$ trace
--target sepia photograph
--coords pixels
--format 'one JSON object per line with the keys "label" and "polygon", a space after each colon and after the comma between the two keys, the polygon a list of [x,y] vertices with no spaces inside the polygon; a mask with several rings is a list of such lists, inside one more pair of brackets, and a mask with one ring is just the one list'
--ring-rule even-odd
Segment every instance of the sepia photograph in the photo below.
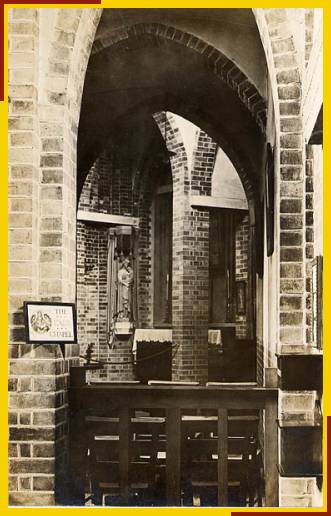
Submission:
{"label": "sepia photograph", "polygon": [[323,230],[323,8],[194,8],[31,7],[8,8],[8,161],[9,287],[8,504],[12,507],[134,507],[319,508],[323,506]]}

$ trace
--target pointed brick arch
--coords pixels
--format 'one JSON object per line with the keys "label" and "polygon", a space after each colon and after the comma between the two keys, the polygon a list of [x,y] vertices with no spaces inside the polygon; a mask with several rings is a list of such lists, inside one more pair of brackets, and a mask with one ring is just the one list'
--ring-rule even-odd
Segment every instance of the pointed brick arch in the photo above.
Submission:
{"label": "pointed brick arch", "polygon": [[[266,103],[254,85],[235,63],[218,50],[196,36],[173,27],[154,23],[140,23],[112,31],[112,35],[106,34],[94,42],[91,53],[95,55],[112,47],[114,55],[130,49],[144,48],[153,46],[158,47],[167,46],[173,42],[184,46],[205,57],[208,68],[212,70],[215,75],[238,95],[238,98],[253,118],[264,136],[266,129]],[[249,202],[252,221],[256,221],[257,186],[252,167],[246,160],[239,157],[237,152],[232,147],[230,142],[219,136],[216,141],[228,155],[234,164],[243,184]]]}
{"label": "pointed brick arch", "polygon": [[45,71],[46,78],[45,82],[46,96],[50,104],[58,105],[66,105],[72,111],[76,110],[75,116],[79,116],[81,95],[83,90],[86,68],[91,51],[96,31],[103,9],[84,9],[58,9],[54,25],[54,30],[51,34],[51,41],[49,49],[48,63],[48,67]]}
{"label": "pointed brick arch", "polygon": [[305,236],[304,203],[304,169],[305,151],[303,143],[302,114],[302,92],[301,71],[299,66],[298,57],[286,9],[253,9],[265,52],[272,91],[275,120],[275,130],[276,134],[275,151],[276,189],[277,193],[275,210],[276,232],[276,254],[273,258],[273,268],[277,259],[278,295],[276,310],[279,325],[275,324],[275,332],[268,337],[279,345],[295,342],[305,344],[306,315],[305,310],[305,259],[303,255]]}
{"label": "pointed brick arch", "polygon": [[257,200],[257,188],[256,183],[252,181],[253,174],[250,168],[238,155],[222,137],[217,142],[213,139],[204,131],[200,130],[197,141],[196,148],[194,152],[194,165],[199,166],[200,155],[203,155],[204,149],[207,148],[209,152],[213,154],[214,161],[212,163],[210,155],[210,162],[208,168],[207,174],[212,175],[218,147],[220,147],[230,160],[232,162],[241,181],[247,198],[247,202],[249,203],[253,222],[257,219],[253,215],[257,208],[256,204]]}
{"label": "pointed brick arch", "polygon": [[[303,59],[299,60],[299,54],[289,21],[287,9],[253,9],[266,56],[272,92],[275,120],[274,126],[276,133],[275,145],[276,199],[276,256],[271,259],[271,271],[277,279],[276,288],[269,288],[269,302],[274,293],[274,308],[271,313],[275,321],[275,330],[267,335],[267,349],[264,356],[270,356],[263,366],[276,367],[275,351],[285,351],[289,344],[307,345],[309,341],[310,308],[309,303],[309,264],[310,260],[309,247],[309,234],[310,213],[305,211],[305,190],[312,192],[310,155],[306,153],[303,131],[308,127],[306,103],[312,107],[315,102],[317,113],[319,107],[317,98],[321,101],[321,80],[316,80],[322,68],[322,43],[316,53],[316,71],[313,72],[315,85],[309,84],[309,63],[306,73]],[[289,499],[292,507],[299,506],[306,493],[305,480],[301,478],[283,479],[280,485],[280,506],[289,506]],[[289,392],[281,392],[279,411],[285,417],[294,421],[297,417],[297,393]],[[300,396],[306,396],[307,407],[314,406],[313,393],[306,392]],[[320,488],[312,481],[312,491],[318,499],[321,495]],[[309,93],[313,102],[305,101]],[[292,486],[291,482],[295,482],[295,494]],[[304,83],[309,85],[305,91]],[[311,505],[314,494],[309,501]]]}
{"label": "pointed brick arch", "polygon": [[209,68],[213,71],[218,78],[224,82],[234,91],[253,117],[263,133],[265,132],[266,122],[266,106],[265,101],[256,88],[248,78],[235,63],[218,50],[201,39],[191,34],[170,26],[153,23],[140,23],[128,27],[124,27],[116,31],[112,32],[111,36],[108,35],[95,41],[92,50],[92,55],[103,51],[111,46],[116,44],[119,49],[123,48],[130,48],[130,45],[134,45],[134,48],[148,44],[149,45],[162,46],[172,41],[188,48],[200,54],[205,58]]}
{"label": "pointed brick arch", "polygon": [[54,266],[54,257],[47,253],[49,243],[48,228],[60,221],[64,232],[57,240],[58,251],[62,256],[66,264],[60,272],[59,277],[50,282],[43,278],[43,270],[41,271],[39,291],[39,296],[60,296],[63,300],[70,301],[75,300],[75,255],[73,251],[75,244],[76,193],[76,156],[77,134],[81,99],[86,69],[97,26],[101,15],[102,9],[58,9],[55,21],[49,49],[48,67],[43,82],[46,91],[41,92],[45,101],[40,110],[40,142],[41,146],[40,159],[42,190],[41,227],[46,227],[45,234],[41,233],[40,246],[40,254],[44,256],[50,267]]}
{"label": "pointed brick arch", "polygon": [[181,136],[179,127],[177,126],[175,117],[171,113],[159,112],[152,115],[159,129],[163,139],[166,139],[165,143],[168,150],[175,154],[170,157],[170,161],[172,174],[174,192],[177,188],[185,192],[189,192],[189,177],[188,164],[186,152],[182,137]]}
{"label": "pointed brick arch", "polygon": [[[193,162],[191,178],[191,193],[196,194],[211,195],[211,189],[212,177],[214,169],[218,146],[218,145],[207,133],[200,129],[196,143],[193,156]],[[206,159],[207,154],[208,154],[208,158]]]}

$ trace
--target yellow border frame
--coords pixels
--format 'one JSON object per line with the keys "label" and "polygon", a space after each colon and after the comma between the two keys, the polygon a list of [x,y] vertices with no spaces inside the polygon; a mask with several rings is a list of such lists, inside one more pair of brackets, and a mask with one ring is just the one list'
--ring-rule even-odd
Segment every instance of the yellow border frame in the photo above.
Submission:
{"label": "yellow border frame", "polygon": [[[8,402],[7,391],[8,365],[7,347],[8,337],[7,330],[8,326],[7,313],[8,303],[7,296],[8,288],[7,265],[7,229],[7,190],[8,186],[7,175],[7,149],[8,127],[7,122],[8,104],[7,100],[8,84],[8,56],[7,31],[8,9],[15,7],[26,8],[30,7],[47,8],[97,8],[101,7],[114,8],[126,7],[131,8],[148,8],[163,7],[196,8],[200,7],[211,8],[252,8],[252,3],[246,1],[234,2],[230,0],[224,0],[220,2],[213,0],[204,1],[198,0],[155,0],[140,0],[139,4],[132,0],[103,0],[100,5],[90,4],[25,4],[13,3],[4,6],[4,36],[5,40],[4,53],[4,84],[5,100],[0,103],[0,126],[2,141],[0,156],[0,184],[1,200],[0,204],[1,236],[2,247],[0,257],[0,284],[2,285],[0,319],[1,350],[0,373],[0,389],[1,409],[0,413],[1,443],[0,470],[1,487],[0,496],[0,505],[1,515],[18,511],[25,515],[40,514],[40,511],[54,511],[58,514],[77,514],[83,510],[100,514],[117,511],[123,516],[127,514],[131,516],[134,510],[144,515],[151,515],[154,510],[173,515],[176,508],[71,508],[53,507],[41,508],[8,507],[7,500],[8,491],[7,482],[8,455],[7,450],[7,435],[8,431],[7,410]],[[327,228],[331,226],[331,209],[329,203],[328,195],[331,191],[331,168],[329,135],[330,131],[330,112],[329,105],[331,94],[330,65],[325,64],[331,62],[331,3],[326,0],[314,1],[266,1],[253,3],[254,7],[291,8],[324,8],[324,158],[324,270],[324,317],[324,421],[323,441],[324,475],[326,471],[326,416],[331,414],[331,384],[330,379],[331,373],[330,352],[328,348],[331,324],[327,321],[331,314],[331,297],[327,289],[331,279],[331,267],[329,263],[331,244],[331,238],[328,238]],[[323,494],[323,507],[319,509],[312,508],[282,509],[235,509],[235,512],[280,512],[306,513],[326,511],[327,483],[324,481]],[[231,509],[225,508],[179,508],[182,515],[195,511],[200,511],[198,515],[217,512],[223,516],[231,515]]]}

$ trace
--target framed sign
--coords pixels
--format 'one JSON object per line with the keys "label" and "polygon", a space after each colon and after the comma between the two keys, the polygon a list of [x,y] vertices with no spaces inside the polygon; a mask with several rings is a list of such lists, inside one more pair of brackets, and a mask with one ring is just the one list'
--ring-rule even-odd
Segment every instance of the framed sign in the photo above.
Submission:
{"label": "framed sign", "polygon": [[74,303],[59,303],[37,302],[24,302],[24,309],[26,336],[26,341],[29,343],[77,343],[76,311]]}
{"label": "framed sign", "polygon": [[275,184],[274,165],[274,155],[273,150],[269,142],[267,145],[267,153],[265,175],[265,194],[266,216],[266,226],[267,248],[267,255],[268,257],[272,256],[274,249],[274,201],[275,189],[274,182]]}

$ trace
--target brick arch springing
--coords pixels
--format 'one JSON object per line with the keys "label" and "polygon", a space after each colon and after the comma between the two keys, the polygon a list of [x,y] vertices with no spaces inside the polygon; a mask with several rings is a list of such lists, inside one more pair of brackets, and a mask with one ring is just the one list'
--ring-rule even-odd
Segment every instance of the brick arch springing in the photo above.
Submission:
{"label": "brick arch springing", "polygon": [[201,195],[211,195],[211,188],[212,178],[218,147],[217,143],[203,130],[199,130],[198,136],[193,154],[193,162],[191,176],[191,193]]}
{"label": "brick arch springing", "polygon": [[79,118],[81,96],[83,89],[87,65],[90,55],[96,31],[103,9],[58,9],[57,15],[49,51],[48,64],[48,68],[45,72],[46,76],[46,81],[47,97],[50,104],[58,104],[66,106],[70,109],[75,120]]}
{"label": "brick arch springing", "polygon": [[220,147],[233,164],[240,179],[244,189],[248,203],[253,207],[256,203],[257,197],[257,185],[252,181],[253,173],[247,165],[230,146],[230,145],[221,138],[217,141],[211,137],[204,131],[200,129],[198,136],[193,156],[194,156],[191,178],[191,190],[194,191],[195,187],[192,181],[195,181],[194,170],[197,166],[198,170],[205,159],[204,153],[209,152],[208,163],[204,163],[206,176],[206,182],[210,182],[210,185],[205,184],[205,192],[201,192],[201,187],[199,193],[210,195],[211,193],[211,182],[218,149]]}
{"label": "brick arch springing", "polygon": [[306,8],[305,11],[305,64],[307,68],[313,45],[314,33],[314,24],[315,26],[314,19],[314,9],[310,8]]}
{"label": "brick arch springing", "polygon": [[153,23],[139,23],[129,27],[125,27],[113,32],[111,36],[106,36],[94,42],[92,50],[92,55],[100,52],[115,44],[120,48],[124,47],[129,48],[131,41],[135,48],[139,45],[147,45],[158,46],[166,44],[170,41],[180,44],[202,55],[206,60],[208,66],[215,74],[218,78],[224,82],[234,91],[253,117],[263,133],[265,132],[266,122],[266,106],[265,101],[253,84],[234,62],[217,49],[206,42],[190,33],[184,32],[174,27]]}
{"label": "brick arch springing", "polygon": [[205,160],[203,155],[208,144],[208,150],[212,155],[213,162],[208,164],[207,175],[210,174],[210,181],[213,172],[218,146],[226,153],[233,164],[241,180],[247,199],[250,214],[251,224],[254,225],[259,212],[257,204],[257,185],[252,180],[252,172],[246,164],[223,138],[219,138],[217,142],[204,131],[200,128],[193,153],[192,171],[188,170],[188,162],[185,147],[175,120],[171,113],[167,113],[166,122],[166,131],[165,130],[165,121],[164,112],[158,112],[153,115],[163,137],[166,132],[167,143],[167,148],[177,155],[171,158],[172,178],[176,180],[184,179],[184,191],[187,193],[194,193],[192,185],[195,179],[194,172],[195,167],[200,167],[200,159]]}
{"label": "brick arch springing", "polygon": [[[255,223],[256,217],[255,212],[260,210],[257,208],[258,202],[258,186],[254,178],[254,171],[246,159],[241,156],[224,137],[217,132],[213,131],[211,125],[209,128],[201,129],[196,139],[196,143],[193,155],[193,158],[198,145],[203,144],[202,140],[199,144],[199,137],[203,139],[206,134],[208,135],[207,139],[211,141],[216,142],[215,145],[221,147],[222,149],[232,162],[240,178],[243,185],[249,206],[249,211],[250,209],[252,223]],[[196,119],[190,121],[198,127],[203,122]],[[189,113],[186,118],[190,120]],[[194,158],[193,160],[192,167],[194,167]],[[183,143],[183,150],[185,149]]]}
{"label": "brick arch springing", "polygon": [[170,161],[173,183],[173,189],[179,189],[185,192],[189,192],[189,177],[188,162],[185,147],[181,135],[180,130],[176,123],[175,117],[170,112],[156,112],[153,116],[163,139],[166,139],[165,143],[168,150],[175,154],[170,156]]}
{"label": "brick arch springing", "polygon": [[299,116],[301,112],[301,107],[300,103],[302,86],[300,69],[297,52],[294,41],[291,29],[291,25],[285,8],[273,9],[269,8],[267,9],[253,9],[262,44],[264,49],[268,69],[268,73],[271,83],[271,90],[275,112],[276,121],[275,125],[276,131],[282,132],[281,120],[288,116]]}
{"label": "brick arch springing", "polygon": [[[43,82],[45,90],[41,94],[45,101],[40,112],[40,172],[42,184],[43,200],[49,208],[41,218],[41,227],[45,225],[43,218],[47,219],[47,227],[58,224],[60,219],[63,230],[62,235],[58,235],[56,249],[62,256],[66,264],[59,275],[51,284],[41,278],[39,289],[39,297],[59,296],[65,301],[75,300],[75,248],[76,190],[76,158],[77,136],[81,97],[87,65],[96,30],[102,10],[98,9],[58,9],[55,21],[49,49],[48,65]],[[40,246],[40,255],[45,254],[49,239],[41,233]],[[53,256],[49,256],[49,263],[52,267]]]}
{"label": "brick arch springing", "polygon": [[240,155],[230,144],[229,141],[218,134],[212,136],[217,143],[217,144],[229,158],[236,170],[240,178],[245,192],[251,215],[251,220],[255,225],[256,217],[255,212],[258,211],[259,188],[258,185],[254,179],[254,172],[247,160]]}

